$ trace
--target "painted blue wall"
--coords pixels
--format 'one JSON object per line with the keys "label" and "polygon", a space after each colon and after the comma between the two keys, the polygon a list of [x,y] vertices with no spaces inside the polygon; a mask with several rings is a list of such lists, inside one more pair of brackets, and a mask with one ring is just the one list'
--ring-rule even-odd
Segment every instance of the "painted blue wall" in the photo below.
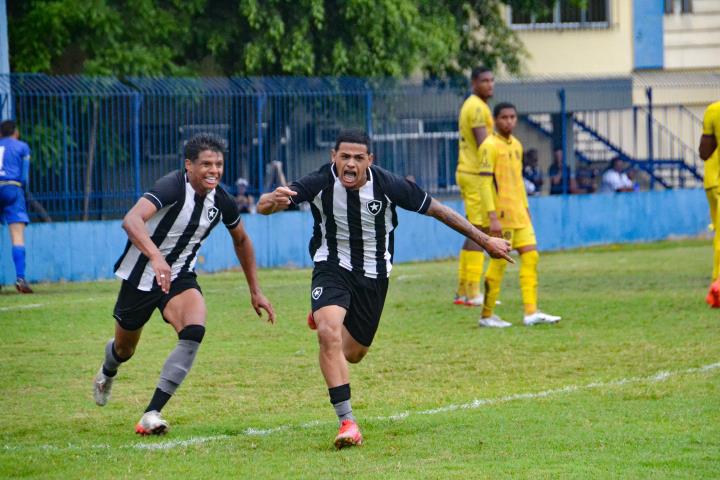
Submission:
{"label": "painted blue wall", "polygon": [[[530,205],[540,250],[555,250],[601,244],[659,240],[675,235],[696,235],[703,232],[708,222],[706,199],[702,189],[630,193],[563,196],[531,198]],[[124,247],[126,236],[118,221],[30,224],[26,232],[28,259],[27,273],[30,281],[89,280],[111,278],[114,263]],[[312,228],[312,218],[310,212],[288,212],[271,216],[247,215],[243,220],[255,246],[257,261],[261,267],[289,266],[306,267],[311,265],[307,247]],[[397,262],[437,259],[456,256],[463,240],[461,236],[432,218],[400,210],[395,249]],[[199,253],[198,270],[216,271],[238,266],[229,237],[220,225],[212,233]],[[7,284],[14,282],[14,269],[10,255],[9,235],[5,226],[0,232],[0,283]],[[463,205],[458,201],[448,201],[448,205],[460,211]]]}
{"label": "painted blue wall", "polygon": [[664,64],[664,45],[663,28],[664,2],[660,0],[634,0],[633,16],[634,64],[636,69],[662,69]]}

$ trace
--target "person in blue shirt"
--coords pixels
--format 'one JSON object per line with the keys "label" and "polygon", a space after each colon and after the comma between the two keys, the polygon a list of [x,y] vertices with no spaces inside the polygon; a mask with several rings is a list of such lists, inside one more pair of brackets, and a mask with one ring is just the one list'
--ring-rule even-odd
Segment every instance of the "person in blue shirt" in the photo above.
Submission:
{"label": "person in blue shirt", "polygon": [[28,185],[29,175],[30,149],[26,143],[19,140],[19,132],[16,123],[12,120],[5,120],[0,125],[0,221],[9,225],[12,247],[12,255],[16,271],[16,289],[21,293],[33,293],[25,277],[25,260],[24,233],[25,227],[29,220],[27,213],[24,189]]}

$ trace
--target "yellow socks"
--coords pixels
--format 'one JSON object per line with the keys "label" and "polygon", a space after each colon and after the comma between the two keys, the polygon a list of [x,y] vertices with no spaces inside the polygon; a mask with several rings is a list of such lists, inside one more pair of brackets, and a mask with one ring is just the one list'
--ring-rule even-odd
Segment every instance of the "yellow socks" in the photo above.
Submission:
{"label": "yellow socks", "polygon": [[480,294],[480,282],[483,270],[485,257],[483,251],[465,251],[466,265],[466,294],[468,299],[472,299],[478,297]]}
{"label": "yellow socks", "polygon": [[524,313],[527,315],[537,312],[537,266],[539,259],[538,251],[534,250],[520,254],[520,268],[519,277],[522,299],[524,306]]}
{"label": "yellow socks", "polygon": [[459,297],[466,297],[467,295],[466,291],[467,275],[467,259],[466,255],[468,251],[461,249],[459,254],[458,271],[458,285],[456,295]]}
{"label": "yellow socks", "polygon": [[491,259],[488,269],[485,276],[485,291],[484,302],[481,316],[485,318],[489,317],[493,314],[494,307],[499,296],[501,283],[507,263],[504,259]]}

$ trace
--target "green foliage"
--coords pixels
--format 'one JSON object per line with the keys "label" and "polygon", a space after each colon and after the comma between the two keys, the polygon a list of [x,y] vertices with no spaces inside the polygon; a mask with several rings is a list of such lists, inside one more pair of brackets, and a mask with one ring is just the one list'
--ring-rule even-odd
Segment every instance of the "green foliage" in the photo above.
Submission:
{"label": "green foliage", "polygon": [[523,49],[516,35],[506,25],[502,9],[505,3],[536,11],[544,8],[541,0],[450,0],[443,2],[420,0],[240,0],[233,2],[221,0],[27,0],[10,4],[9,17],[12,70],[20,72],[80,73],[103,75],[349,75],[372,77],[404,77],[420,71],[431,76],[453,75],[479,64],[495,67],[503,65],[512,72],[520,72]]}
{"label": "green foliage", "polygon": [[[501,478],[717,478],[720,467],[720,368],[690,371],[720,361],[718,312],[703,303],[713,255],[710,241],[683,241],[541,254],[539,299],[542,308],[564,316],[557,326],[520,327],[521,309],[517,264],[508,266],[497,313],[516,325],[503,331],[477,328],[478,310],[450,305],[458,265],[453,261],[396,265],[376,341],[361,364],[350,365],[354,412],[366,437],[364,447],[335,452],[330,443],[338,427],[317,362],[317,337],[305,326],[310,278],[309,270],[260,270],[260,280],[279,317],[272,327],[255,316],[240,272],[198,276],[208,305],[207,333],[191,373],[163,411],[172,428],[163,438],[138,438],[132,430],[154,390],[160,368],[178,338],[157,312],[144,329],[135,356],[120,369],[109,405],[96,408],[90,392],[91,380],[102,360],[104,346],[113,331],[111,311],[120,283],[113,281],[35,285],[34,296],[21,296],[5,287],[0,294],[3,345],[0,350],[1,478],[75,479],[210,478],[496,479]],[[432,409],[472,403],[474,399],[488,399],[471,408],[419,414]]]}

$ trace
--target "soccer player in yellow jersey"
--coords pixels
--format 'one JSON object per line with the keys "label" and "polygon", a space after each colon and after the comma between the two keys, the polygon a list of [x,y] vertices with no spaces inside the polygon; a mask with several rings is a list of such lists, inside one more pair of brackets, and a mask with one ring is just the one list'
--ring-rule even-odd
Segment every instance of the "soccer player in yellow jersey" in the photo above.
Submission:
{"label": "soccer player in yellow jersey", "polygon": [[[517,250],[520,255],[520,284],[522,300],[524,305],[524,325],[558,322],[562,317],[545,314],[537,309],[537,266],[539,258],[536,239],[530,215],[528,201],[522,174],[522,145],[512,134],[517,122],[516,108],[511,103],[500,103],[494,107],[495,132],[482,143],[479,151],[480,161],[480,192],[484,209],[483,225],[488,225],[491,236],[500,236],[511,242],[511,248]],[[483,308],[479,323],[480,327],[510,327],[511,323],[504,321],[492,312],[498,297],[505,268],[504,264],[491,260],[485,276],[485,291]]]}
{"label": "soccer player in yellow jersey", "polygon": [[718,177],[720,168],[720,150],[718,146],[720,142],[720,101],[710,104],[705,112],[703,122],[703,134],[700,140],[699,155],[705,162],[705,172],[704,185],[706,189],[711,215],[711,219],[715,232],[713,244],[714,252],[713,260],[712,283],[709,291],[706,300],[713,308],[720,308],[720,282],[718,278],[720,258],[720,236],[717,209],[720,192]]}
{"label": "soccer player in yellow jersey", "polygon": [[[486,101],[493,95],[494,77],[489,68],[477,67],[471,71],[471,85],[472,93],[463,104],[459,116],[459,155],[456,173],[456,182],[459,187],[464,204],[466,217],[470,223],[479,228],[487,225],[482,225],[483,212],[479,188],[480,183],[479,170],[478,147],[493,130],[493,117]],[[483,298],[480,292],[480,283],[484,262],[483,249],[472,240],[466,239],[459,254],[458,285],[454,303],[459,305],[482,306]]]}

